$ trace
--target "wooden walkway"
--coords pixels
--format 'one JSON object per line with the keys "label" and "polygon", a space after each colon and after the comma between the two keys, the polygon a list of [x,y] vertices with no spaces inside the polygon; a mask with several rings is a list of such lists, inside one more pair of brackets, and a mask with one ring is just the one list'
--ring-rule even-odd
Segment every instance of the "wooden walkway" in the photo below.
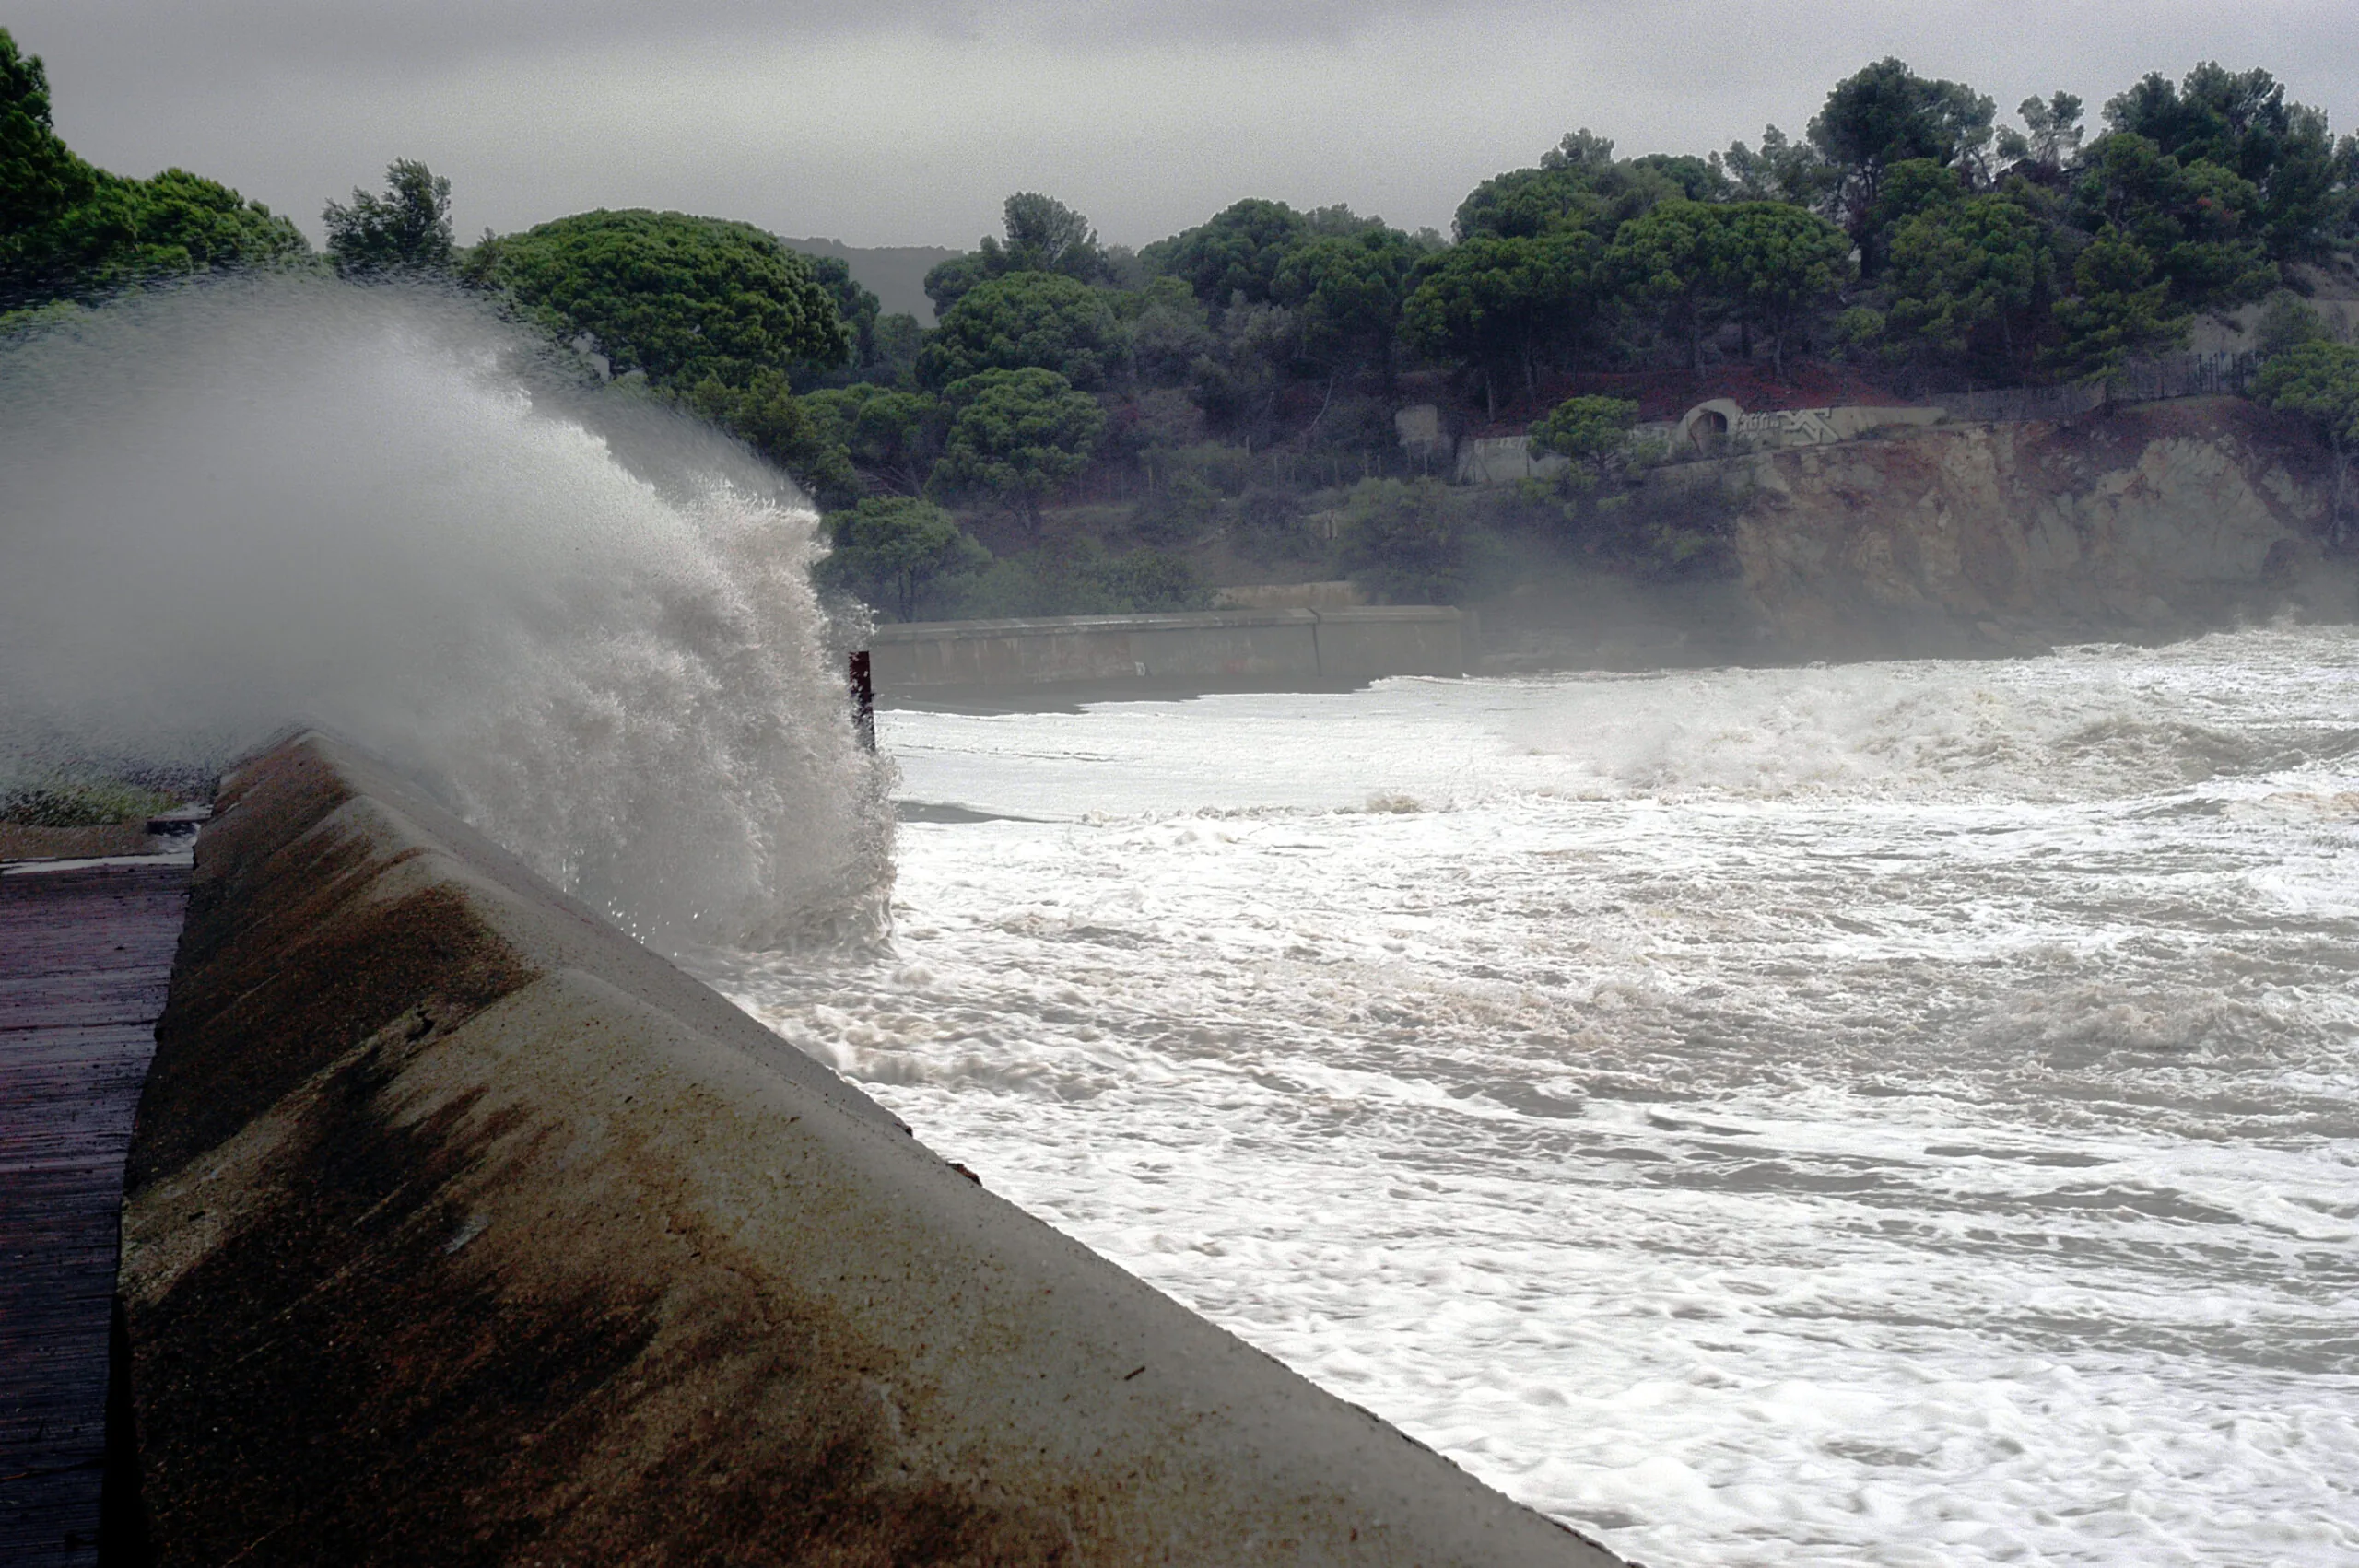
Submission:
{"label": "wooden walkway", "polygon": [[184,914],[189,869],[182,860],[44,869],[11,867],[0,877],[0,1563],[12,1568],[88,1568],[96,1563],[108,1394],[110,1315],[117,1267],[120,1200],[126,1149]]}

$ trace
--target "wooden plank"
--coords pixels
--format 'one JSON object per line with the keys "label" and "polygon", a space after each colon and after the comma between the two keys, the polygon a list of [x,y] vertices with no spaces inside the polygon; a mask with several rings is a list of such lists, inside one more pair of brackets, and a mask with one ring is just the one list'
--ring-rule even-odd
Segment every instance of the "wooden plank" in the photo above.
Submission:
{"label": "wooden plank", "polygon": [[95,1568],[105,1439],[109,1318],[117,1264],[123,1159],[185,906],[187,866],[150,863],[0,874],[0,1562],[42,1568]]}

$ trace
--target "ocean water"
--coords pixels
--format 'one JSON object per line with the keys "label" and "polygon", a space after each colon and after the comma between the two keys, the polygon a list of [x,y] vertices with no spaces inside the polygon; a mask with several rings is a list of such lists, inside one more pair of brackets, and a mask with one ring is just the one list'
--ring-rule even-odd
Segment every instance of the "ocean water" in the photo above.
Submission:
{"label": "ocean water", "polygon": [[999,1192],[1507,1492],[1656,1564],[2345,1564],[2359,1561],[2359,634],[2271,628],[2151,649],[2089,646],[2034,661],[1382,684],[1359,693],[1099,704],[1071,714],[883,713],[879,731],[912,806],[899,833],[892,950],[869,961],[707,954],[706,973],[793,1046],[832,1063]]}

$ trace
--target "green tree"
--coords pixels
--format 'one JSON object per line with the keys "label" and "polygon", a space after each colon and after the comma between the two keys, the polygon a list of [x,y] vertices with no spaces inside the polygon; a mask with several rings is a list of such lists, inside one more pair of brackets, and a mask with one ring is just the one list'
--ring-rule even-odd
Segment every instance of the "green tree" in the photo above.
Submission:
{"label": "green tree", "polygon": [[2322,111],[2286,99],[2284,88],[2266,70],[2230,72],[2213,61],[2197,65],[2178,87],[2155,73],[2108,102],[2104,112],[2111,131],[2141,137],[2184,168],[2209,162],[2242,179],[2254,192],[2245,225],[2274,261],[2322,255],[2350,211],[2353,198]]}
{"label": "green tree", "polygon": [[1528,394],[1536,391],[1538,363],[1552,347],[1572,338],[1586,313],[1598,265],[1598,241],[1585,230],[1568,228],[1529,239],[1477,236],[1427,259],[1402,311],[1405,333],[1426,352],[1473,367],[1482,377],[1490,417],[1497,417],[1497,382],[1505,373],[1519,373]]}
{"label": "green tree", "polygon": [[833,547],[817,570],[821,584],[844,588],[874,605],[890,610],[904,621],[914,620],[921,596],[989,566],[991,553],[961,530],[948,513],[927,500],[907,497],[872,497],[827,519]]}
{"label": "green tree", "polygon": [[2025,127],[2022,133],[2004,127],[1998,134],[1998,151],[2002,158],[2021,163],[2025,161],[2053,175],[2074,162],[2083,139],[2083,102],[2078,96],[2060,91],[2045,100],[2036,97],[2025,98],[2016,110]]}
{"label": "green tree", "polygon": [[1481,237],[1533,238],[1568,228],[1584,229],[1603,238],[1661,201],[1676,199],[1718,201],[1730,193],[1725,170],[1715,160],[1659,154],[1624,161],[1614,158],[1614,142],[1583,129],[1569,134],[1533,168],[1508,171],[1483,182],[1461,204],[1454,219],[1454,231],[1461,240]]}
{"label": "green tree", "polygon": [[175,169],[146,180],[130,180],[96,170],[90,194],[38,231],[25,249],[31,275],[54,294],[102,291],[137,281],[232,268],[299,263],[311,255],[310,246],[291,222],[217,182]]}
{"label": "green tree", "polygon": [[44,65],[40,57],[21,54],[8,29],[0,27],[0,269],[10,265],[12,245],[21,237],[37,231],[88,197],[95,181],[95,170],[70,151],[53,131],[51,100]]}
{"label": "green tree", "polygon": [[1274,304],[1245,305],[1235,302],[1220,315],[1209,337],[1208,351],[1197,357],[1190,375],[1190,394],[1211,424],[1236,436],[1247,449],[1266,444],[1273,433],[1278,402],[1290,366],[1296,363],[1302,337],[1293,312]]}
{"label": "green tree", "polygon": [[1346,498],[1341,539],[1343,563],[1349,573],[1387,603],[1448,603],[1458,597],[1465,584],[1467,541],[1443,486],[1436,480],[1367,479],[1354,486]]}
{"label": "green tree", "polygon": [[1285,256],[1308,232],[1302,216],[1283,203],[1248,198],[1233,205],[1203,225],[1144,248],[1139,258],[1151,273],[1180,277],[1188,283],[1198,298],[1214,310],[1221,310],[1240,296],[1248,305],[1271,302],[1276,275]]}
{"label": "green tree", "polygon": [[496,277],[527,310],[563,338],[586,335],[619,374],[640,369],[659,387],[685,388],[708,380],[743,390],[762,371],[841,366],[852,352],[851,333],[804,258],[752,225],[668,212],[600,210],[552,221],[499,240]]}
{"label": "green tree", "polygon": [[294,225],[219,183],[174,169],[147,180],[125,179],[96,169],[76,157],[53,133],[45,71],[39,57],[21,55],[6,29],[0,28],[0,306],[98,292],[152,277],[300,260],[311,251]]}
{"label": "green tree", "polygon": [[2184,164],[2148,137],[2117,131],[2092,146],[2073,193],[2074,219],[2092,233],[2110,227],[2142,248],[2168,288],[2174,304],[2182,309],[2228,305],[2261,297],[2277,280],[2277,272],[2251,223],[2261,205],[2258,190],[2234,170],[2205,158]]}
{"label": "green tree", "polygon": [[2280,289],[2269,296],[2255,327],[2256,351],[2267,360],[2305,344],[2333,341],[2333,334],[2319,313],[2291,290]]}
{"label": "green tree", "polygon": [[1808,128],[1809,138],[1833,173],[1832,194],[1846,227],[1861,246],[1864,269],[1874,273],[1881,260],[1873,250],[1872,219],[1883,193],[1886,171],[1902,162],[1922,158],[1977,173],[1994,135],[1995,104],[1961,83],[1919,77],[1898,59],[1889,57],[1866,67],[1836,86]]}
{"label": "green tree", "polygon": [[996,270],[1001,273],[1033,272],[1055,274],[1090,284],[1106,278],[1109,260],[1094,228],[1083,215],[1054,199],[1038,193],[1020,192],[1007,197],[1003,205],[1004,246],[986,237],[980,243],[981,253],[1003,263]]}
{"label": "green tree", "polygon": [[2055,314],[2064,338],[2050,356],[2051,363],[2064,374],[2084,380],[2100,380],[2116,373],[2129,358],[2171,347],[2185,339],[2188,313],[2171,307],[2169,280],[2157,277],[2152,257],[2118,228],[2107,227],[2082,252],[2074,263],[2075,294],[2058,304]]}
{"label": "green tree", "polygon": [[1894,227],[1889,237],[1887,330],[1900,342],[1946,357],[1965,357],[1978,333],[1995,329],[2004,365],[2018,376],[2028,371],[2036,340],[2035,314],[2050,284],[2052,263],[2044,226],[2019,203],[2004,195],[1984,193],[1919,213]]}
{"label": "green tree", "polygon": [[330,254],[339,272],[351,276],[402,272],[450,271],[454,262],[454,240],[450,215],[451,181],[436,175],[422,162],[398,158],[386,169],[386,192],[381,196],[355,188],[350,205],[329,201],[323,213]]}
{"label": "green tree", "polygon": [[1851,277],[1850,242],[1841,230],[1802,207],[1773,202],[1729,204],[1714,209],[1719,237],[1713,268],[1744,326],[1748,357],[1753,329],[1759,328],[1770,336],[1777,374],[1786,377],[1786,343],[1811,312],[1837,293]]}
{"label": "green tree", "polygon": [[876,368],[884,355],[878,338],[881,305],[877,297],[852,277],[849,264],[842,258],[799,253],[812,277],[833,301],[839,317],[851,336],[851,346],[847,369],[856,373]]}
{"label": "green tree", "polygon": [[1592,482],[1602,478],[1612,463],[1627,451],[1630,431],[1636,423],[1640,406],[1634,401],[1586,394],[1567,399],[1529,427],[1529,439],[1533,450],[1566,457]]}
{"label": "green tree", "polygon": [[991,369],[954,383],[947,392],[955,412],[944,458],[934,471],[939,482],[990,490],[1012,508],[1027,530],[1037,532],[1042,500],[1086,468],[1105,428],[1105,416],[1095,399],[1074,390],[1063,376],[1044,369]]}
{"label": "green tree", "polygon": [[643,373],[654,389],[725,428],[792,474],[823,507],[849,506],[858,494],[855,477],[843,448],[793,393],[792,373],[842,366],[851,355],[853,336],[804,257],[751,225],[670,213],[601,210],[563,218],[475,248],[493,252],[484,275],[553,333],[603,353],[616,374]]}
{"label": "green tree", "polygon": [[938,322],[973,287],[997,275],[980,251],[947,258],[929,270],[922,282],[923,290],[933,306]]}
{"label": "green tree", "polygon": [[1149,278],[1143,288],[1116,297],[1117,311],[1126,317],[1127,356],[1136,380],[1147,387],[1175,387],[1186,381],[1199,361],[1210,351],[1213,343],[1206,311],[1182,279],[1168,276]]}
{"label": "green tree", "polygon": [[926,392],[897,390],[867,381],[808,393],[802,401],[827,437],[844,448],[851,462],[862,471],[907,494],[919,494],[942,448],[949,414],[938,399]]}
{"label": "green tree", "polygon": [[1058,201],[1039,193],[1020,192],[1007,197],[1003,205],[1004,240],[988,236],[980,240],[976,251],[938,263],[927,275],[922,285],[940,320],[946,316],[969,291],[985,283],[1017,273],[1047,273],[1089,284],[1112,279],[1115,263],[1085,216]]}
{"label": "green tree", "polygon": [[823,509],[851,506],[860,495],[856,477],[844,450],[794,393],[785,371],[771,367],[755,370],[743,383],[728,383],[709,373],[698,380],[663,387],[663,395],[740,439],[759,454],[788,472]]}
{"label": "green tree", "polygon": [[2313,340],[2289,349],[2265,363],[2256,382],[2255,397],[2266,405],[2300,415],[2327,441],[2332,452],[2335,476],[2330,525],[2332,541],[2340,546],[2347,537],[2344,511],[2351,453],[2359,444],[2359,346]]}
{"label": "green tree", "polygon": [[1620,228],[1602,263],[1622,295],[1654,305],[1661,314],[1665,331],[1685,343],[1692,369],[1701,375],[1703,339],[1731,306],[1727,285],[1725,208],[1681,200],[1662,203]]}
{"label": "green tree", "polygon": [[1367,362],[1377,367],[1386,400],[1392,398],[1395,385],[1395,345],[1400,334],[1402,312],[1423,252],[1409,235],[1379,225],[1345,237],[1332,235],[1311,240],[1286,253],[1273,282],[1273,294],[1297,312],[1309,348],[1332,363]]}
{"label": "green tree", "polygon": [[1793,142],[1775,123],[1766,126],[1758,151],[1740,140],[1732,144],[1721,160],[1735,200],[1774,201],[1815,207],[1831,175],[1825,158],[1809,141]]}
{"label": "green tree", "polygon": [[945,386],[988,369],[1043,369],[1055,371],[1077,386],[1095,388],[1105,384],[1121,365],[1123,337],[1105,291],[1063,275],[1021,271],[980,284],[964,295],[945,317],[920,354],[917,374],[927,385]]}

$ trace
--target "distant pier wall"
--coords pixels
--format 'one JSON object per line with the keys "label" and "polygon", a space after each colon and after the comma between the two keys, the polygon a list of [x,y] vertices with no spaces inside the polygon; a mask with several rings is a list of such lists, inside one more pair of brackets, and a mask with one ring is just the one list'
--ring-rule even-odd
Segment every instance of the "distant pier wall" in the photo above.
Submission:
{"label": "distant pier wall", "polygon": [[475,1563],[1612,1564],[1612,1554],[1486,1488],[1373,1415],[1331,1396],[980,1187],[851,1085],[543,882],[365,754],[313,734],[233,769],[196,848],[190,906],[129,1162],[122,1275],[143,1504],[158,1564]]}
{"label": "distant pier wall", "polygon": [[955,686],[1014,686],[1066,682],[1152,681],[1283,685],[1288,682],[1361,681],[1394,675],[1460,675],[1467,669],[1463,620],[1458,609],[1439,606],[1361,606],[1326,609],[1235,609],[1193,613],[904,624],[876,627],[871,640],[874,676],[880,692]]}

